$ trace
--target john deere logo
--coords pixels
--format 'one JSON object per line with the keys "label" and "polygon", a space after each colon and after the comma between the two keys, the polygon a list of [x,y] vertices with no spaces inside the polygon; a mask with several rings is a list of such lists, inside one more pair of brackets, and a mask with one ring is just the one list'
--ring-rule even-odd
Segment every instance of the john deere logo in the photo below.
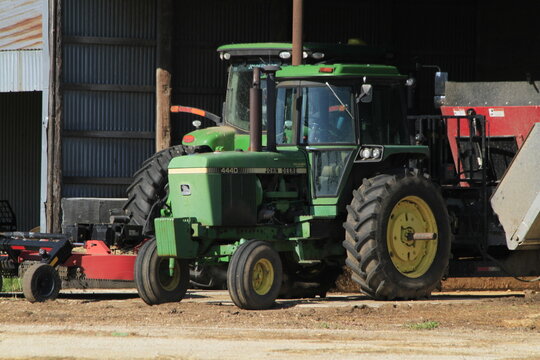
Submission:
{"label": "john deere logo", "polygon": [[181,191],[182,195],[187,196],[191,195],[191,190],[189,185],[185,184],[181,184]]}

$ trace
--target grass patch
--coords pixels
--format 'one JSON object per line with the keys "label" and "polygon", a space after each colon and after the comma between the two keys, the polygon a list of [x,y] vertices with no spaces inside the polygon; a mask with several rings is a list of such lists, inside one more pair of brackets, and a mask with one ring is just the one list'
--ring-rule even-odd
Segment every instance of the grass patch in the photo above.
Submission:
{"label": "grass patch", "polygon": [[4,292],[18,292],[22,291],[22,283],[20,278],[16,277],[3,277],[2,280],[2,287],[1,291]]}
{"label": "grass patch", "polygon": [[436,321],[426,321],[422,322],[409,324],[406,326],[414,330],[431,330],[435,329],[439,327],[440,323]]}

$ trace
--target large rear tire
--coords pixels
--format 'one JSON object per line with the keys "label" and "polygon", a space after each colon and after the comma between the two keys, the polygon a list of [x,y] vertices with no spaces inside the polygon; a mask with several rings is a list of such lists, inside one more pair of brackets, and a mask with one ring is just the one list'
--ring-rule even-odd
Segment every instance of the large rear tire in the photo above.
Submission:
{"label": "large rear tire", "polygon": [[[150,240],[141,247],[136,260],[134,274],[136,284],[139,295],[146,304],[153,305],[170,302],[177,302],[183,299],[187,290],[189,282],[189,265],[187,260],[181,259],[158,257],[157,252],[157,244],[155,240]],[[172,261],[172,269],[169,267]]]}
{"label": "large rear tire", "polygon": [[28,268],[28,269],[24,274],[22,280],[23,293],[26,299],[31,302],[43,302],[47,300],[52,300],[56,299],[61,288],[61,281],[58,273],[54,267],[48,264],[42,263],[37,263]]}
{"label": "large rear tire", "polygon": [[267,309],[272,307],[279,293],[282,283],[282,265],[280,257],[278,253],[270,247],[268,243],[256,240],[252,240],[241,245],[235,252],[232,257],[228,268],[227,277],[227,282],[230,296],[234,303],[242,309],[257,310]]}
{"label": "large rear tire", "polygon": [[154,233],[154,227],[153,220],[160,215],[160,211],[164,204],[168,194],[168,166],[173,157],[187,155],[186,147],[178,145],[163,150],[155,154],[144,162],[141,167],[134,175],[134,180],[127,190],[128,199],[123,208],[130,214],[132,224],[144,226],[144,232],[150,235]]}
{"label": "large rear tire", "polygon": [[[347,252],[346,264],[352,270],[352,279],[360,285],[362,291],[373,298],[382,300],[403,299],[415,299],[427,297],[438,284],[446,271],[450,255],[451,236],[447,210],[439,189],[423,177],[411,174],[404,177],[383,174],[364,181],[358,190],[353,192],[354,197],[347,209],[348,213],[347,220],[344,224],[346,231],[346,237],[343,244]],[[436,239],[428,240],[410,240],[413,233],[436,233]]]}

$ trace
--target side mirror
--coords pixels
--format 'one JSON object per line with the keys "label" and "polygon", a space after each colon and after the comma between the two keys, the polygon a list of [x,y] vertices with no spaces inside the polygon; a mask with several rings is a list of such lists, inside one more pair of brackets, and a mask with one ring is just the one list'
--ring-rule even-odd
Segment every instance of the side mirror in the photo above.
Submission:
{"label": "side mirror", "polygon": [[372,86],[371,84],[362,84],[360,93],[356,99],[357,102],[368,103],[372,102],[372,95],[373,91]]}

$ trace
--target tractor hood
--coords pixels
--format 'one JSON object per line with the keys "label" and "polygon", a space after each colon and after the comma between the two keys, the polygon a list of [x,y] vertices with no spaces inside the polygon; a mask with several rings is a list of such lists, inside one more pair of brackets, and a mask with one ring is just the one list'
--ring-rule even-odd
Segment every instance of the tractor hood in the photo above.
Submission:
{"label": "tractor hood", "polygon": [[194,173],[193,168],[201,169],[200,173],[244,173],[248,170],[249,173],[281,173],[289,171],[290,174],[297,173],[306,172],[306,158],[303,152],[297,151],[286,151],[279,153],[261,152],[224,151],[226,152],[205,153],[192,156],[183,156],[172,159],[169,165],[169,174],[186,173]]}
{"label": "tractor hood", "polygon": [[169,200],[174,216],[180,218],[188,218],[205,226],[251,226],[257,223],[258,206],[262,203],[263,191],[260,179],[264,177],[279,175],[289,176],[307,176],[307,160],[305,154],[298,150],[278,153],[264,152],[248,152],[236,151],[208,153],[177,157],[172,160],[169,165]]}

